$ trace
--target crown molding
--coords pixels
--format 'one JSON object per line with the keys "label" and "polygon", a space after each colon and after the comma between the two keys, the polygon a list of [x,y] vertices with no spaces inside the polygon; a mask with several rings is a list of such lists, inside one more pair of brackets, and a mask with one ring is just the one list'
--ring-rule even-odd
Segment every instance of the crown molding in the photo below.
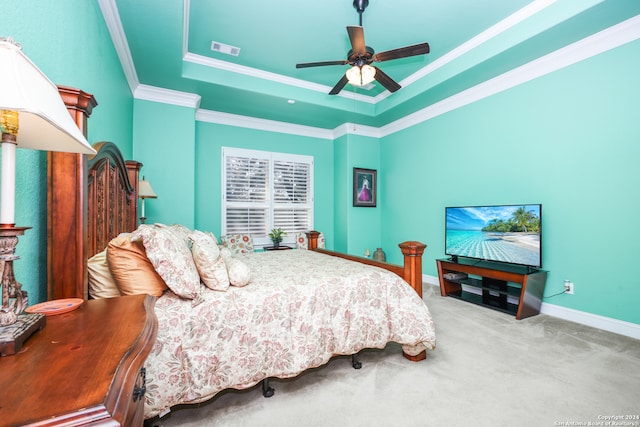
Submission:
{"label": "crown molding", "polygon": [[286,134],[290,134],[330,140],[334,139],[333,131],[315,127],[293,124],[289,123],[232,114],[208,110],[198,110],[196,113],[196,120],[198,121],[259,130]]}
{"label": "crown molding", "polygon": [[358,135],[375,138],[381,138],[381,133],[380,128],[362,125],[354,123],[345,123],[333,129],[333,138],[336,139],[347,134],[352,135]]}
{"label": "crown molding", "polygon": [[99,5],[109,32],[128,84],[132,93],[139,84],[139,82],[131,54],[121,21],[115,0],[98,0]]}
{"label": "crown molding", "polygon": [[193,108],[198,109],[201,99],[200,95],[183,92],[139,84],[133,92],[135,100],[136,99],[151,101],[168,104]]}

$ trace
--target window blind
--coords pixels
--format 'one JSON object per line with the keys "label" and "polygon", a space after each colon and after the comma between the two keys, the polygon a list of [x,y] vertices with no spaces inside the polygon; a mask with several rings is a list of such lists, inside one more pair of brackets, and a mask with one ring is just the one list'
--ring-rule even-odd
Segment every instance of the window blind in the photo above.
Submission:
{"label": "window blind", "polygon": [[222,229],[224,234],[237,233],[249,233],[255,238],[265,237],[272,228],[281,228],[292,236],[297,232],[313,229],[313,157],[261,151],[237,149],[224,147],[223,152],[223,220]]}

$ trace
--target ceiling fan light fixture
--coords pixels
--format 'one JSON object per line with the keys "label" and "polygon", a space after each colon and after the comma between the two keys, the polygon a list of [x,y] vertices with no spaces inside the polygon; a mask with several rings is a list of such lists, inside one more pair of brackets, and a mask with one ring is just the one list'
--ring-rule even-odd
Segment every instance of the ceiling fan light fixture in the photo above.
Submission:
{"label": "ceiling fan light fixture", "polygon": [[366,64],[360,67],[356,65],[351,68],[346,72],[346,76],[350,84],[357,86],[364,86],[374,81],[375,79],[376,69],[368,64]]}

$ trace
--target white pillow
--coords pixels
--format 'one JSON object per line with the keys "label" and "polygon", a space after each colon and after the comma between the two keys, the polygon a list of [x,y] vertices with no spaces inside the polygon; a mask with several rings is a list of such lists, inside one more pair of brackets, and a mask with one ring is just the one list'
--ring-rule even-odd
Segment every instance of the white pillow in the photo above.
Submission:
{"label": "white pillow", "polygon": [[220,255],[220,250],[217,243],[217,240],[214,235],[196,230],[188,236],[192,243],[191,251],[195,265],[202,281],[209,289],[220,291],[226,291],[230,285],[229,277],[224,259]]}
{"label": "white pillow", "polygon": [[232,256],[231,251],[227,248],[221,248],[221,256],[224,260],[227,270],[230,282],[231,285],[239,287],[245,286],[249,283],[251,276],[249,266],[240,259]]}

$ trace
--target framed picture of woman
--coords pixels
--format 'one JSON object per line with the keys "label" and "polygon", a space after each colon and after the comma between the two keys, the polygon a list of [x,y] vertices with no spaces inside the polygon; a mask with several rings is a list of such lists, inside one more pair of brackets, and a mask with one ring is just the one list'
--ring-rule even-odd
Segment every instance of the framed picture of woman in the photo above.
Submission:
{"label": "framed picture of woman", "polygon": [[353,206],[360,207],[376,207],[377,198],[376,195],[377,191],[376,170],[359,168],[353,168]]}

